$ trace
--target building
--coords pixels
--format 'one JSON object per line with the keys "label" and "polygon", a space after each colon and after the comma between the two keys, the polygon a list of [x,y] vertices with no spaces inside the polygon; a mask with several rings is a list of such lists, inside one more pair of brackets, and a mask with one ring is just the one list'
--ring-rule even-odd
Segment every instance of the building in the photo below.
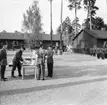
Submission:
{"label": "building", "polygon": [[[24,45],[25,40],[26,40],[29,38],[25,36],[27,35],[22,33],[16,32],[18,33],[14,32],[16,33],[2,32],[0,34],[0,49],[5,41],[8,45],[8,49],[11,49],[12,47],[19,48],[23,43]],[[40,34],[39,40],[43,43],[45,48],[47,48],[48,45],[51,44],[50,35],[46,34],[42,33],[44,34]],[[60,35],[53,35],[52,37],[52,41],[54,45],[58,45],[59,47],[60,41]]]}
{"label": "building", "polygon": [[86,30],[82,30],[74,37],[73,42],[73,48],[88,48],[99,47],[99,48],[103,47],[104,42],[107,41],[107,31],[101,30],[88,30],[84,29]]}

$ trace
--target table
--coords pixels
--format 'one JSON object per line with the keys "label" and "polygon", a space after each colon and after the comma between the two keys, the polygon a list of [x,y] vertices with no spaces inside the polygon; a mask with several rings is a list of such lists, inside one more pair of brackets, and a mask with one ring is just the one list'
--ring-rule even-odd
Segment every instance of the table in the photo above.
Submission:
{"label": "table", "polygon": [[[36,80],[36,69],[37,71],[36,65],[26,64],[22,64],[22,80],[24,80],[25,72],[26,68],[33,68],[34,70],[35,78]],[[9,67],[12,67],[14,65],[11,63],[10,62]]]}

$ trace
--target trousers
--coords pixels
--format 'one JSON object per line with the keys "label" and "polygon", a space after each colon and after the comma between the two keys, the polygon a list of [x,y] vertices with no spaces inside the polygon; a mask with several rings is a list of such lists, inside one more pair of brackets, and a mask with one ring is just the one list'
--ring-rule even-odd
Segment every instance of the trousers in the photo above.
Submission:
{"label": "trousers", "polygon": [[43,79],[45,78],[45,65],[43,64],[38,64],[37,67],[37,73],[36,74],[37,80],[40,80],[40,78]]}
{"label": "trousers", "polygon": [[19,77],[21,74],[21,63],[19,62],[13,62],[13,66],[11,74],[11,76],[14,76],[14,72],[16,69],[17,66],[18,72]]}
{"label": "trousers", "polygon": [[53,76],[53,63],[47,63],[48,72],[48,76],[51,77]]}
{"label": "trousers", "polygon": [[1,79],[4,79],[5,72],[6,66],[5,65],[1,65]]}

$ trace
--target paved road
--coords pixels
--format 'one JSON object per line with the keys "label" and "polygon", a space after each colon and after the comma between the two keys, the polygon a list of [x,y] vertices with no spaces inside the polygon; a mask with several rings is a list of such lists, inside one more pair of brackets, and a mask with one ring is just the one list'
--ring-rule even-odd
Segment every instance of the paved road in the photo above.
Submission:
{"label": "paved road", "polygon": [[[64,54],[63,56],[59,55],[54,57],[55,60],[54,65],[54,75],[52,79],[47,77],[45,81],[38,80],[40,81],[35,80],[34,77],[33,72],[32,70],[28,70],[26,74],[27,75],[25,79],[21,81],[21,78],[13,79],[10,78],[10,72],[11,68],[6,71],[6,76],[8,77],[9,81],[5,82],[0,82],[0,99],[1,105],[107,105],[107,60],[105,60],[97,59],[96,57],[92,57],[88,55],[74,54]],[[16,70],[16,74],[17,76],[17,72]],[[47,69],[46,72],[47,74]]]}

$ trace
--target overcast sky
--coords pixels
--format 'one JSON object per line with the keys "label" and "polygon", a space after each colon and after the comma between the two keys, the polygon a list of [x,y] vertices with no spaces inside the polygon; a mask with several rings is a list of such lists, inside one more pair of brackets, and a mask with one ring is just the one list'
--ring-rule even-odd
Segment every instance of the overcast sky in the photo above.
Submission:
{"label": "overcast sky", "polygon": [[[32,3],[35,0],[0,0],[0,31],[5,30],[8,32],[14,32],[15,30],[20,31],[21,31],[23,18],[23,13],[25,13],[28,8]],[[41,11],[43,27],[43,31],[47,33],[50,33],[50,4],[48,0],[38,0],[39,2],[39,6]],[[53,30],[55,34],[56,30],[60,23],[60,8],[61,0],[53,0]],[[105,23],[107,23],[107,5],[106,0],[96,0],[96,4],[99,8],[99,10],[97,12],[97,16],[99,16],[103,18],[104,18]],[[65,0],[62,1],[64,1],[63,10],[63,19],[64,21],[65,17],[69,16],[71,20],[71,22],[74,18],[74,11],[70,11],[67,6],[68,4],[69,3]],[[83,21],[86,17],[86,12],[82,9],[78,11],[78,16],[80,20],[80,23],[84,22]]]}

